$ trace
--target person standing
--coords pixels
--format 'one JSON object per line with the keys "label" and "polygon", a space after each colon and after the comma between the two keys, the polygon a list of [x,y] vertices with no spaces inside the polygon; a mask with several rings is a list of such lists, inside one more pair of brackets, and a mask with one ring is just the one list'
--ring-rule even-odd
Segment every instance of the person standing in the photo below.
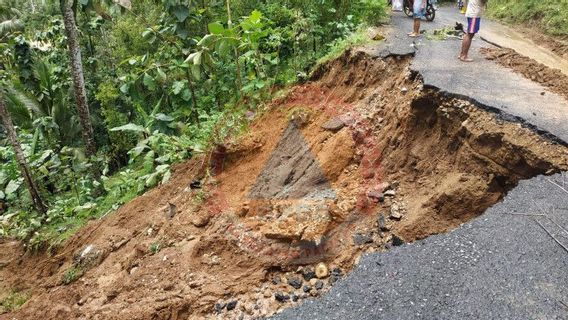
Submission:
{"label": "person standing", "polygon": [[425,17],[426,13],[427,0],[414,0],[413,3],[413,16],[414,20],[413,31],[407,35],[411,37],[416,37],[420,36],[420,31],[421,19]]}
{"label": "person standing", "polygon": [[463,38],[462,44],[461,51],[459,58],[462,62],[470,62],[474,61],[468,56],[472,41],[475,35],[479,32],[482,14],[487,4],[488,0],[469,0],[467,4],[466,16],[468,23],[467,29]]}

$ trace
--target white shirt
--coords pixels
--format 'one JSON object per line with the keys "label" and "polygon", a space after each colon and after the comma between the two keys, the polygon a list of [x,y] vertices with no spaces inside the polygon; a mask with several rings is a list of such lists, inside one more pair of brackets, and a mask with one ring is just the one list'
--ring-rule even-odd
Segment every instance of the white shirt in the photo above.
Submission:
{"label": "white shirt", "polygon": [[481,0],[469,0],[467,6],[466,17],[470,18],[474,18],[481,17],[483,13],[484,9],[484,5],[481,2]]}

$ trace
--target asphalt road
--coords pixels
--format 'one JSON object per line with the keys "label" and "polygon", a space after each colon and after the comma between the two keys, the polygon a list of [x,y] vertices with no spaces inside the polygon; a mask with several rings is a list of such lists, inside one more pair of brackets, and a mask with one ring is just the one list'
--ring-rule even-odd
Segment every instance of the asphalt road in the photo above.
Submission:
{"label": "asphalt road", "polygon": [[[547,177],[538,177],[523,182],[508,195],[504,201],[489,209],[485,214],[450,233],[434,236],[418,242],[393,249],[386,253],[365,255],[352,273],[340,281],[322,298],[308,301],[298,307],[286,310],[273,319],[307,320],[330,319],[547,319],[568,319],[568,253],[547,234],[537,222],[538,220],[568,247],[568,235],[556,223],[568,228],[568,193],[548,181]],[[568,177],[557,176],[550,179],[560,184],[568,183]],[[516,215],[512,213],[548,214],[548,217]]]}
{"label": "asphalt road", "polygon": [[[568,319],[568,252],[563,246],[568,247],[568,174],[551,177],[538,177],[522,182],[499,203],[490,208],[486,213],[449,233],[430,237],[425,240],[395,248],[385,253],[377,253],[364,256],[358,266],[321,298],[309,300],[272,318],[277,319],[341,319]],[[437,88],[451,95],[466,97],[481,107],[491,110],[510,120],[520,121],[543,134],[566,144],[568,140],[568,102],[555,95],[547,92],[542,96],[543,88],[481,57],[477,50],[484,42],[477,40],[472,49],[477,62],[469,64],[458,63],[456,59],[459,40],[431,41],[424,38],[414,41],[406,37],[412,20],[396,15],[393,19],[393,28],[387,36],[388,40],[375,50],[378,56],[415,54],[412,68],[424,77],[425,85]],[[447,17],[425,25],[428,30],[439,28],[452,19]]]}
{"label": "asphalt road", "polygon": [[[415,55],[410,69],[422,74],[425,87],[435,88],[450,95],[467,99],[481,107],[496,113],[508,120],[520,122],[552,140],[565,144],[568,139],[568,101],[556,94],[550,92],[540,85],[531,81],[492,61],[486,60],[479,52],[480,47],[493,47],[489,43],[482,41],[479,37],[474,40],[471,50],[471,57],[475,59],[475,63],[461,63],[457,59],[461,44],[460,39],[436,40],[429,40],[426,35],[416,39],[409,38],[406,34],[412,29],[412,20],[401,13],[394,13],[391,22],[392,27],[385,41],[374,50],[374,54],[380,57],[395,55]],[[464,18],[455,11],[443,8],[434,22],[422,22],[422,29],[430,33],[435,29],[452,26],[457,22],[465,23]]]}

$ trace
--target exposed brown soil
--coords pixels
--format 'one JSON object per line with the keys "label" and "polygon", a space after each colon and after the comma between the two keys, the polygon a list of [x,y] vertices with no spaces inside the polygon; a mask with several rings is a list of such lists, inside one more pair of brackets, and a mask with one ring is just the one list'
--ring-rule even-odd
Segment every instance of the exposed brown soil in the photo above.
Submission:
{"label": "exposed brown soil", "polygon": [[529,79],[539,83],[553,92],[565,97],[568,101],[568,76],[556,69],[552,69],[532,59],[519,54],[512,49],[502,48],[481,48],[480,50],[488,60],[493,60],[506,67],[511,69]]}
{"label": "exposed brown soil", "polygon": [[[276,302],[275,293],[281,293],[293,301],[292,293],[302,300],[320,294],[354,265],[362,252],[388,249],[398,239],[411,241],[450,230],[479,215],[499,200],[521,179],[568,169],[568,152],[566,148],[545,140],[519,124],[504,122],[472,105],[422,88],[421,79],[409,72],[409,58],[374,59],[360,52],[348,52],[339,59],[320,68],[310,83],[295,87],[288,96],[275,102],[252,123],[250,133],[228,144],[222,173],[206,179],[203,189],[189,189],[189,185],[199,173],[200,161],[196,160],[177,166],[171,181],[134,200],[100,221],[94,221],[75,235],[51,257],[46,253],[26,254],[19,243],[7,241],[0,243],[0,291],[23,290],[31,293],[32,297],[19,311],[0,315],[0,319],[217,319],[258,318],[299,302]],[[332,275],[319,268],[323,289],[315,290],[316,281],[300,281],[321,262],[327,265]],[[75,282],[63,286],[62,277],[73,266],[82,268],[84,274]],[[235,310],[215,312],[215,306],[238,300]],[[309,290],[295,289],[285,282],[289,282],[310,285]]]}
{"label": "exposed brown soil", "polygon": [[568,59],[568,36],[560,37],[554,37],[546,34],[537,26],[525,26],[523,27],[516,27],[523,35],[533,40],[537,44],[547,48],[559,56]]}

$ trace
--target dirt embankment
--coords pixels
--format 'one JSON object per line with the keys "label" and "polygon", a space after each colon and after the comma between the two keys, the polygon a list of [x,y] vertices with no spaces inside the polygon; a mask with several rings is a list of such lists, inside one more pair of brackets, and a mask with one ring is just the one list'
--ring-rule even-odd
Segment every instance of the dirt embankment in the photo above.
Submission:
{"label": "dirt embankment", "polygon": [[506,67],[511,69],[529,79],[542,85],[547,88],[552,92],[556,93],[564,97],[568,100],[568,76],[556,69],[552,69],[532,59],[519,54],[512,49],[502,48],[482,48],[481,51],[488,60],[493,60]]}
{"label": "dirt embankment", "polygon": [[[189,187],[198,174],[199,159],[177,166],[171,182],[135,199],[101,221],[94,221],[67,242],[54,256],[25,254],[16,242],[0,243],[0,291],[17,290],[30,292],[33,296],[19,311],[0,315],[0,319],[247,319],[265,316],[320,294],[351,269],[362,252],[385,250],[392,246],[450,230],[479,215],[499,200],[521,179],[568,169],[568,153],[566,148],[545,140],[516,123],[504,122],[466,102],[446,97],[434,91],[423,89],[420,78],[409,71],[409,58],[376,59],[359,52],[348,52],[339,59],[320,68],[310,83],[293,88],[287,96],[274,102],[252,123],[250,133],[229,143],[223,172],[202,182],[202,188]],[[64,286],[63,280],[76,280]]]}

